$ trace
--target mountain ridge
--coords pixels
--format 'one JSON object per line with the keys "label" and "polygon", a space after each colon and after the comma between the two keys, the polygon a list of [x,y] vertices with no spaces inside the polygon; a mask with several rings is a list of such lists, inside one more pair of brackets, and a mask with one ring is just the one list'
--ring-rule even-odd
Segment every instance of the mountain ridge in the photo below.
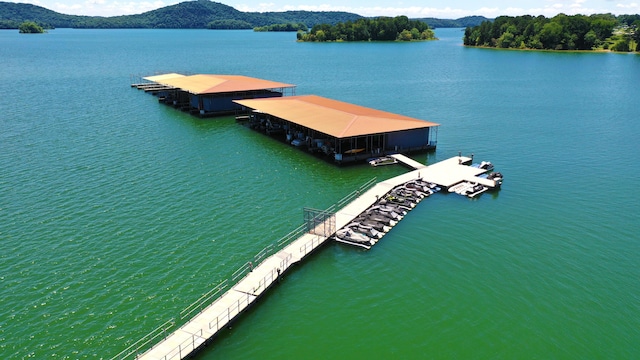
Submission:
{"label": "mountain ridge", "polygon": [[[256,27],[287,23],[303,23],[309,27],[319,24],[329,24],[334,25],[340,22],[354,21],[364,16],[349,12],[305,11],[268,12],[263,13],[255,12],[242,12],[230,6],[207,0],[187,1],[138,14],[106,17],[62,14],[46,8],[32,4],[4,2],[0,1],[0,29],[17,29],[20,23],[27,21],[33,21],[44,27],[51,28],[169,28],[184,29],[207,28],[237,28],[250,29]],[[432,27],[463,27],[476,25],[488,19],[481,17],[467,17],[454,20],[429,18],[417,19],[426,22]],[[473,21],[472,25],[467,24]]]}

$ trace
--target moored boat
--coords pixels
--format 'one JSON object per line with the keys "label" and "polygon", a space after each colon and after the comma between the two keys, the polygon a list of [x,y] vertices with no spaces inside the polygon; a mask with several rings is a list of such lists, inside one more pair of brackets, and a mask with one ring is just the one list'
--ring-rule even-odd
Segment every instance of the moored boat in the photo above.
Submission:
{"label": "moored boat", "polygon": [[389,156],[382,156],[384,157],[371,158],[367,160],[370,165],[375,166],[379,166],[397,164],[398,162],[396,158]]}

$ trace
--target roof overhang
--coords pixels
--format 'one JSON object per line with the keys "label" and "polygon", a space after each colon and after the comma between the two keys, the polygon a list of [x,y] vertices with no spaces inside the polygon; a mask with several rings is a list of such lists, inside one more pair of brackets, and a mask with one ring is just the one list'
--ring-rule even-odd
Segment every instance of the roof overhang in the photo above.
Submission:
{"label": "roof overhang", "polygon": [[275,89],[293,88],[295,85],[238,75],[218,75],[202,74],[185,76],[178,74],[172,73],[161,75],[146,77],[144,79],[164,85],[169,86],[197,95],[240,92]]}
{"label": "roof overhang", "polygon": [[337,138],[344,138],[428,128],[439,126],[439,124],[392,113],[330,99],[314,95],[306,95],[304,96],[294,96],[259,99],[233,100],[234,102],[248,108],[268,114]]}

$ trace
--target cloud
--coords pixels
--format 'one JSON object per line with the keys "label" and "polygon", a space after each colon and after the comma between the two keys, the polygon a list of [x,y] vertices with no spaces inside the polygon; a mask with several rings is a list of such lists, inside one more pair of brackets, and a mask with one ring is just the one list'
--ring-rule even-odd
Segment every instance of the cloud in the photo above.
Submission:
{"label": "cloud", "polygon": [[640,3],[637,3],[633,2],[635,3],[621,4],[616,4],[617,9],[621,9],[622,13],[627,14],[639,14],[640,12]]}

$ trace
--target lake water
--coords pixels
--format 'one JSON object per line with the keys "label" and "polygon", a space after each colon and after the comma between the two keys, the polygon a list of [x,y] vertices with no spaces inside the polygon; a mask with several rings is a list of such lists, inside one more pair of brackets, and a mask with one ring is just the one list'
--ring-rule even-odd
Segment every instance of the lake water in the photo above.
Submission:
{"label": "lake water", "polygon": [[382,180],[405,172],[404,167],[334,166],[236,124],[232,118],[202,120],[159,104],[154,97],[129,87],[133,76],[165,72],[237,74],[296,84],[298,95],[314,94],[440,123],[437,152],[414,156],[427,164],[462,154],[493,162],[506,178],[501,191],[472,200],[443,193],[425,200],[369,252],[331,242],[296,269],[197,358],[556,358],[634,358],[640,351],[640,255],[638,138],[640,134],[640,56],[624,54],[505,51],[461,47],[461,29],[437,29],[440,41],[408,43],[296,43],[294,33],[256,33],[249,31],[168,30],[56,30],[44,35],[19,35],[17,31],[0,31],[0,299],[0,358],[109,358],[178,313],[260,251],[302,223],[302,207],[326,208],[374,176]]}

